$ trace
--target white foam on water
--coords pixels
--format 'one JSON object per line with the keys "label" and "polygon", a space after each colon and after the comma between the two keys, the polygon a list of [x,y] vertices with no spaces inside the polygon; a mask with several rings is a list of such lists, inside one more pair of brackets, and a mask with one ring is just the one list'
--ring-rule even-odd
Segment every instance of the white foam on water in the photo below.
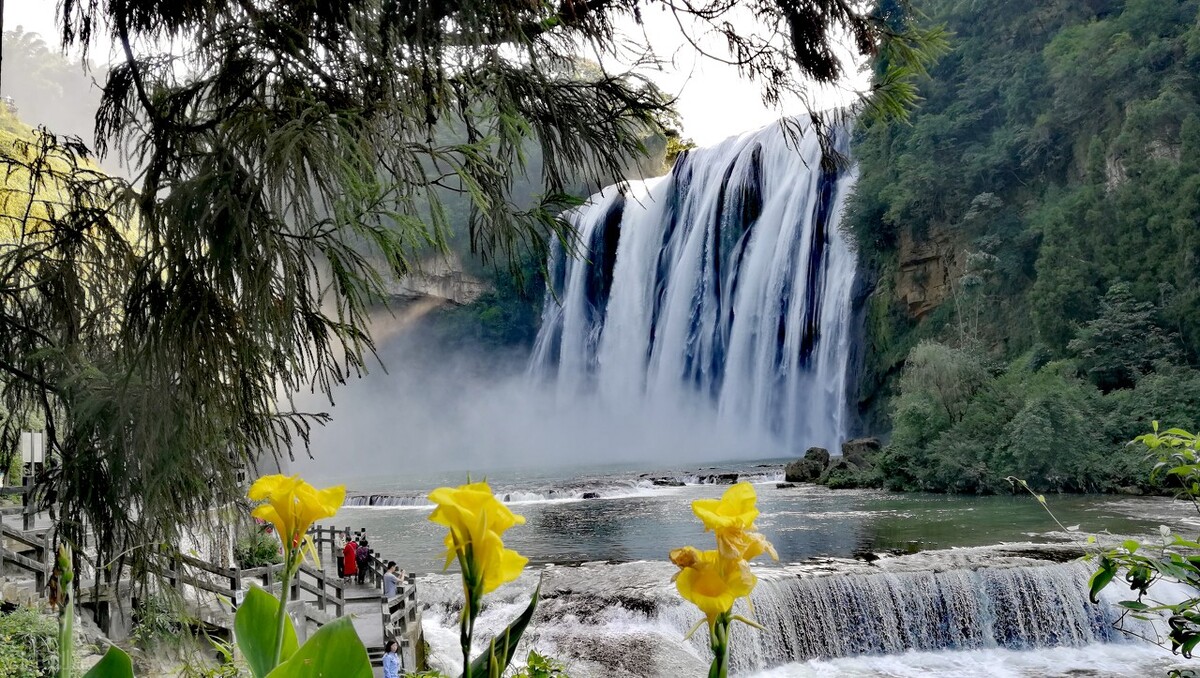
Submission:
{"label": "white foam on water", "polygon": [[[736,612],[757,619],[763,630],[734,625],[731,667],[733,675],[780,678],[818,676],[940,677],[985,676],[1033,678],[1037,676],[1086,676],[1090,678],[1161,675],[1176,661],[1168,652],[1115,631],[1116,601],[1124,597],[1121,591],[1107,589],[1101,606],[1087,603],[1087,566],[1080,563],[1056,564],[980,549],[928,553],[892,559],[880,566],[830,562],[785,568],[755,568],[760,578],[752,612],[740,601]],[[567,661],[575,678],[703,675],[710,657],[703,631],[685,642],[684,634],[702,615],[680,598],[669,580],[674,568],[660,561],[545,568],[542,604],[517,653],[521,658],[530,649]],[[428,577],[421,597],[430,604],[423,617],[435,667],[452,674],[461,664],[457,634],[459,585],[453,577]],[[485,608],[477,623],[476,651],[524,610],[538,577],[529,571],[485,599]],[[1169,603],[1187,594],[1177,587],[1159,586],[1151,593]],[[1146,624],[1133,630],[1152,637],[1155,629]]]}
{"label": "white foam on water", "polygon": [[912,652],[892,655],[852,657],[796,663],[750,674],[754,678],[1067,678],[1146,678],[1165,675],[1171,667],[1187,665],[1162,648],[1143,642],[1131,643],[1093,644],[1077,647],[1060,647],[1031,650],[987,649],[960,651]]}

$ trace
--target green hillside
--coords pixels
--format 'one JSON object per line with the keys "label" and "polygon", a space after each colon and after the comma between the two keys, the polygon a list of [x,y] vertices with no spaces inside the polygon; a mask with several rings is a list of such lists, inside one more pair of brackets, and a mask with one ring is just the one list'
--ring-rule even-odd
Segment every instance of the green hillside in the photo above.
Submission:
{"label": "green hillside", "polygon": [[986,492],[1007,488],[1006,475],[1024,476],[1042,490],[1132,490],[1144,476],[1145,466],[1122,444],[1147,428],[1152,418],[1191,429],[1200,420],[1200,193],[1200,2],[1039,0],[999,1],[929,0],[918,6],[954,33],[953,48],[920,87],[926,101],[907,123],[863,129],[854,150],[862,172],[847,226],[875,283],[867,318],[868,351],[859,404],[869,430],[893,436],[882,466],[856,481],[908,489]]}

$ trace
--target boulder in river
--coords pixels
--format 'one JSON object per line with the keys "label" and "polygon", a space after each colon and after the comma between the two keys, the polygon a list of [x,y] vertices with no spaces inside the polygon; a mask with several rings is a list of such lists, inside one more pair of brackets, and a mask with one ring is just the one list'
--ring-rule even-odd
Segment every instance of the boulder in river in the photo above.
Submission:
{"label": "boulder in river", "polygon": [[810,447],[805,453],[803,458],[807,460],[812,460],[820,463],[823,467],[828,465],[830,458],[830,452],[824,448],[818,447]]}
{"label": "boulder in river", "polygon": [[825,464],[813,459],[804,458],[790,462],[785,468],[785,481],[790,483],[803,482],[815,482],[822,474],[825,469]]}
{"label": "boulder in river", "polygon": [[871,468],[874,464],[874,460],[882,448],[879,438],[869,437],[848,440],[842,444],[842,456],[843,460],[853,464],[858,468]]}
{"label": "boulder in river", "polygon": [[686,485],[685,483],[675,478],[659,477],[651,479],[652,484],[656,486],[678,487]]}

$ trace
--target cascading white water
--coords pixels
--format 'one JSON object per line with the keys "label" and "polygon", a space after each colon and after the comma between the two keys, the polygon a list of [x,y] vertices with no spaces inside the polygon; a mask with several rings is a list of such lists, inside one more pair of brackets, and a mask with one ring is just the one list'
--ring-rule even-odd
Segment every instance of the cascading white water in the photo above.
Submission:
{"label": "cascading white water", "polygon": [[[1053,648],[1083,648],[1079,675],[1092,675],[1090,655],[1120,656],[1100,648],[1122,645],[1129,672],[1102,675],[1152,675],[1138,668],[1158,664],[1114,626],[1120,614],[1120,590],[1106,591],[1099,606],[1088,601],[1089,565],[1082,563],[1051,563],[1001,556],[984,548],[909,557],[878,567],[841,563],[844,573],[819,575],[780,568],[755,568],[761,579],[752,595],[753,612],[741,602],[734,611],[753,617],[763,628],[733,625],[731,673],[744,676],[779,667],[798,667],[781,675],[841,675],[833,670],[808,671],[804,666],[841,661],[872,666],[899,664],[901,671],[870,669],[848,675],[915,675],[962,676],[952,668],[934,673],[903,669],[903,658],[930,652],[943,658],[932,663],[949,666],[980,661],[976,653],[1018,652],[1054,659]],[[704,631],[685,641],[684,634],[701,616],[696,608],[680,599],[670,582],[671,566],[659,562],[548,568],[543,574],[541,605],[523,644],[571,663],[573,676],[665,676],[703,675],[710,656]],[[453,668],[458,652],[457,620],[461,595],[458,581],[451,576],[424,580],[425,628],[435,660],[446,670]],[[493,596],[477,624],[484,643],[523,610],[537,577],[531,574]],[[1156,634],[1153,624],[1125,619],[1126,628],[1149,638]],[[1183,599],[1187,593],[1162,592],[1171,600]],[[926,663],[930,653],[916,659]]]}
{"label": "cascading white water", "polygon": [[1119,633],[1114,629],[1115,607],[1092,605],[1087,598],[1088,567],[1077,564],[1052,564],[1030,567],[959,569],[940,572],[911,572],[764,581],[753,596],[757,621],[766,628],[762,633],[740,632],[737,638],[742,655],[734,660],[744,668],[764,668],[802,660],[870,654],[894,654],[914,650],[958,650],[992,648],[1026,649],[1081,645],[1115,640]]}
{"label": "cascading white water", "polygon": [[532,356],[531,373],[554,381],[561,401],[594,396],[615,414],[709,408],[720,426],[735,433],[763,433],[789,450],[815,445],[835,450],[846,432],[848,368],[855,258],[837,227],[844,201],[855,177],[854,171],[834,172],[822,170],[820,143],[814,134],[805,134],[797,146],[781,125],[775,125],[681,156],[669,176],[631,185],[624,194],[610,186],[570,216],[579,233],[579,257],[567,257],[560,247],[554,251],[540,332]]}

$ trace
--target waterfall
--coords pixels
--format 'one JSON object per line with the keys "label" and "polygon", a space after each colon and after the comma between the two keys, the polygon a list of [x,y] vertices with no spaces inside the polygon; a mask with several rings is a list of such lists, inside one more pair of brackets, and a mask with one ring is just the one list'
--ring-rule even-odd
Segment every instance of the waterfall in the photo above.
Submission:
{"label": "waterfall", "polygon": [[897,654],[912,650],[1027,649],[1080,645],[1116,640],[1119,634],[1112,625],[1116,617],[1111,606],[1090,604],[1087,597],[1088,567],[1076,563],[1018,567],[989,567],[938,572],[915,572],[786,579],[761,582],[752,596],[757,621],[765,627],[763,631],[738,630],[734,646],[739,649],[733,663],[743,668],[762,668],[811,659],[873,654]]}
{"label": "waterfall", "polygon": [[[820,143],[813,133],[794,140],[779,124],[680,156],[669,176],[603,191],[568,216],[578,232],[578,256],[570,256],[558,245],[552,251],[542,322],[531,361],[531,373],[553,382],[560,402],[594,397],[614,414],[691,410],[737,434],[758,433],[790,450],[816,444],[835,451],[846,433],[848,365],[855,258],[837,225],[855,173],[822,170]],[[845,150],[847,133],[840,131],[837,142]]]}
{"label": "waterfall", "polygon": [[[731,671],[738,676],[815,661],[818,665],[890,657],[893,663],[919,652],[945,655],[944,665],[958,664],[948,656],[974,657],[968,663],[1015,652],[1040,654],[1056,649],[1085,648],[1084,656],[1110,644],[1127,647],[1128,658],[1146,659],[1137,654],[1137,643],[1114,627],[1121,611],[1114,603],[1124,597],[1121,590],[1106,590],[1099,605],[1089,602],[1087,584],[1093,566],[1082,562],[1054,563],[1000,555],[985,548],[901,558],[880,567],[847,563],[755,568],[760,580],[752,595],[753,611],[740,601],[734,611],[757,621],[764,628],[756,630],[739,623],[732,627]],[[541,604],[524,644],[569,662],[574,676],[702,675],[711,656],[703,629],[686,642],[683,635],[703,616],[694,606],[681,600],[669,580],[675,568],[661,563],[636,562],[548,568],[543,573]],[[457,624],[462,589],[456,578],[429,576],[424,583],[425,626],[435,656],[444,657],[445,669],[453,666],[458,648]],[[532,573],[492,596],[477,626],[485,638],[500,631],[523,609],[538,578]],[[1125,628],[1153,638],[1163,627],[1126,618]],[[1184,599],[1190,592],[1163,592],[1171,600]],[[926,675],[921,670],[880,675]],[[795,675],[838,675],[833,670]]]}

